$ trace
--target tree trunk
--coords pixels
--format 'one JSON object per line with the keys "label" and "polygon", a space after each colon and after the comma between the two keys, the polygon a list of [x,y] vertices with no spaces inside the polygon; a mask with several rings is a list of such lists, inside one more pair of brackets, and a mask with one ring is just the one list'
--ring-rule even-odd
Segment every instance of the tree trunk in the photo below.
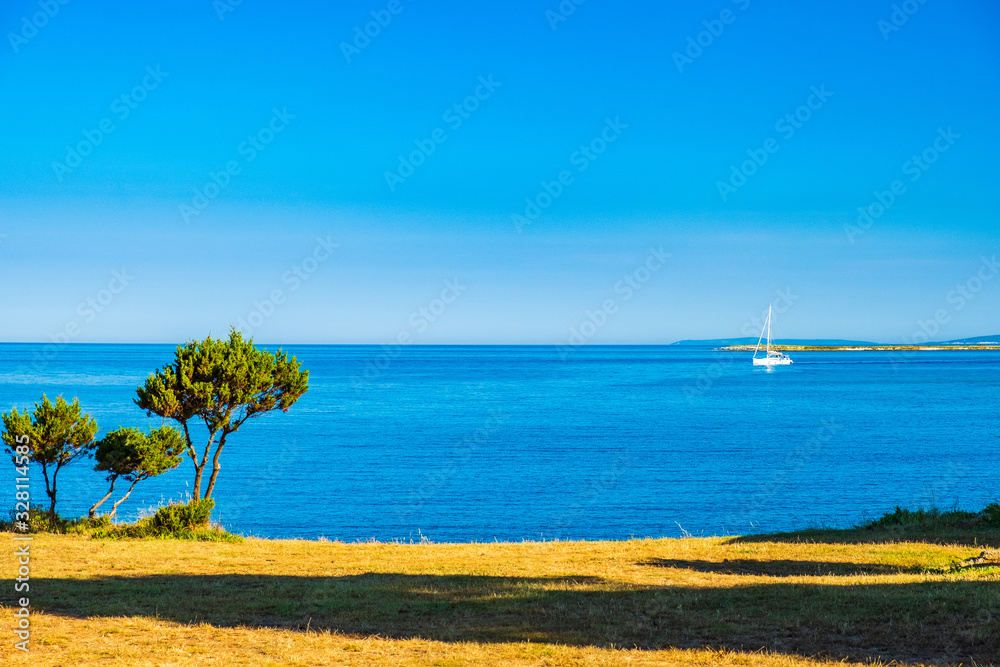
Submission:
{"label": "tree trunk", "polygon": [[213,469],[210,477],[208,486],[204,498],[210,498],[216,482],[217,476],[221,467],[219,461],[221,452],[224,446],[226,437],[229,432],[224,430],[221,436],[213,458]]}
{"label": "tree trunk", "polygon": [[200,493],[201,478],[203,467],[199,465],[197,454],[194,449],[187,421],[181,421],[187,446],[187,453],[191,459],[196,470],[193,495],[195,499],[199,499]]}
{"label": "tree trunk", "polygon": [[47,466],[43,465],[42,468],[42,472],[45,483],[45,489],[46,493],[51,500],[50,513],[54,510],[55,500],[55,496],[50,486],[50,480],[47,471]]}
{"label": "tree trunk", "polygon": [[118,479],[116,474],[111,480],[111,486],[107,494],[91,507],[89,511],[89,516],[92,520],[95,516],[95,514],[98,507],[109,498],[110,498],[113,492],[116,480]]}
{"label": "tree trunk", "polygon": [[210,432],[210,436],[200,463],[195,458],[196,475],[195,477],[193,499],[197,500],[201,498],[201,484],[204,470],[207,465],[208,457],[212,447],[215,438],[216,432]]}
{"label": "tree trunk", "polygon": [[194,500],[198,500],[200,497],[200,491],[203,468],[196,463],[195,462],[196,472],[193,489],[193,496]]}
{"label": "tree trunk", "polygon": [[113,504],[112,510],[109,516],[113,519],[116,515],[116,511],[118,506],[122,503],[128,498],[135,486],[141,478],[138,478],[134,481],[133,481],[128,491],[123,497]]}
{"label": "tree trunk", "polygon": [[[56,515],[55,509],[56,505],[57,485],[57,476],[62,464],[57,464],[52,476],[52,485],[51,492],[47,491],[48,494],[51,500],[49,514],[50,527],[54,528]],[[46,482],[48,482],[47,475],[46,476]]]}

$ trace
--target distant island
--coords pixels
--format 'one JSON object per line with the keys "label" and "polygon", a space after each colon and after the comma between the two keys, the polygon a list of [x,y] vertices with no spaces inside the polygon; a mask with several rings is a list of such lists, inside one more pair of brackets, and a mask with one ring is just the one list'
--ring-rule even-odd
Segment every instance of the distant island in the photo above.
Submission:
{"label": "distant island", "polygon": [[[776,344],[772,342],[770,350],[783,352],[792,351],[943,351],[966,350],[995,350],[1000,351],[1000,344],[983,344],[965,345],[948,343],[938,344],[912,345],[808,345]],[[756,344],[725,345],[716,349],[727,351],[753,351],[757,348]]]}
{"label": "distant island", "polygon": [[[735,345],[746,345],[755,346],[758,341],[758,337],[743,337],[739,338],[692,340],[683,340],[670,344],[676,346],[693,346],[704,347],[708,346],[715,347]],[[816,345],[827,346],[858,345],[878,345],[878,343],[866,341],[859,341],[835,339],[789,339],[780,343],[787,345],[807,345],[812,346]],[[772,348],[776,342],[772,338]]]}
{"label": "distant island", "polygon": [[[864,351],[965,350],[1000,349],[1000,334],[984,336],[938,342],[932,342],[920,344],[884,344],[867,341],[859,341],[836,339],[792,339],[776,342],[772,340],[771,349],[779,351]],[[758,339],[751,337],[742,338],[693,340],[682,340],[671,345],[678,346],[714,347],[726,351],[752,351],[757,347]]]}

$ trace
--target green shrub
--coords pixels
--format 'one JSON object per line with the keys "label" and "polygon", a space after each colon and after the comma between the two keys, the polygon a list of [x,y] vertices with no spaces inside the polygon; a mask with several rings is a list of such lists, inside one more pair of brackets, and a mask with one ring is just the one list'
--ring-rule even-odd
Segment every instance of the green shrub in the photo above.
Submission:
{"label": "green shrub", "polygon": [[91,519],[84,517],[73,519],[65,519],[57,513],[51,514],[46,506],[41,504],[35,504],[30,506],[28,513],[28,530],[24,531],[22,526],[23,520],[18,520],[16,515],[24,511],[13,507],[8,514],[9,518],[0,522],[0,530],[21,533],[37,533],[78,534],[87,532],[91,528],[110,525],[110,520],[105,517]]}
{"label": "green shrub", "polygon": [[188,539],[208,541],[242,542],[242,538],[231,534],[220,528],[210,525],[210,516],[215,501],[211,499],[192,500],[187,503],[173,503],[160,507],[153,516],[140,519],[136,523],[114,525],[108,521],[106,525],[99,527],[91,532],[92,538],[120,539],[124,538],[141,539]]}
{"label": "green shrub", "polygon": [[[51,532],[52,527],[59,527],[64,521],[57,513],[51,523],[48,508],[41,504],[30,504],[28,512],[28,521],[24,521],[23,517],[18,521],[16,514],[23,513],[23,509],[11,508],[8,513],[8,520],[1,522],[4,531],[36,533]],[[18,524],[28,524],[28,530],[24,532],[23,525],[18,526]]]}
{"label": "green shrub", "polygon": [[[215,503],[211,498],[183,503],[171,503],[161,507],[151,516],[143,518],[132,524],[114,524],[108,515],[91,518],[64,519],[57,513],[51,518],[47,507],[40,504],[31,506],[29,512],[29,533],[83,534],[93,538],[114,539],[187,539],[209,541],[242,542],[244,538],[229,533],[220,527],[210,525],[210,516]],[[17,510],[11,508],[8,520],[0,520],[0,531],[24,533],[15,523]]]}
{"label": "green shrub", "polygon": [[158,509],[154,516],[149,518],[151,529],[157,532],[171,533],[208,527],[211,513],[214,507],[214,499],[209,499],[192,500],[185,504],[169,504]]}
{"label": "green shrub", "polygon": [[985,525],[996,528],[1000,528],[1000,503],[992,503],[985,508],[980,513],[980,517]]}
{"label": "green shrub", "polygon": [[994,503],[979,512],[971,512],[960,510],[943,511],[933,508],[928,510],[922,509],[912,511],[896,506],[894,511],[862,526],[870,530],[885,529],[892,531],[906,531],[915,530],[924,531],[947,530],[973,530],[992,527],[1000,527],[1000,504]]}

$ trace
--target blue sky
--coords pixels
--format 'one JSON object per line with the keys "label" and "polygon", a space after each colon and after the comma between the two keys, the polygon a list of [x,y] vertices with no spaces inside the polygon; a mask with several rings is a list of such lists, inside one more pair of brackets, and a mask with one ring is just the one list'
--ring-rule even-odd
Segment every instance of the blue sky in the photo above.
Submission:
{"label": "blue sky", "polygon": [[[597,320],[587,343],[668,343],[678,339],[741,336],[768,303],[792,295],[776,329],[780,336],[907,341],[938,316],[935,339],[1000,333],[1000,281],[990,260],[998,254],[1000,7],[984,0],[814,3],[715,0],[697,3],[572,1],[393,2],[151,2],[13,2],[0,7],[3,150],[0,154],[0,273],[7,288],[0,341],[173,342],[223,333],[235,324],[265,343],[386,343],[408,333],[410,343],[566,343],[584,322]],[[649,265],[651,249],[670,258]]]}

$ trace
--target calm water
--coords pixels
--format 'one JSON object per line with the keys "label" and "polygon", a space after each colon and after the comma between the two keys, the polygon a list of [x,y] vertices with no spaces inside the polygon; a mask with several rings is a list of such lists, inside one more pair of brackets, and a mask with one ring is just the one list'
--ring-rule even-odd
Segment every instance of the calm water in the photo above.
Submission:
{"label": "calm water", "polygon": [[[900,505],[978,508],[1000,497],[1000,352],[924,352],[907,358],[889,353],[796,353],[794,366],[772,370],[751,367],[749,355],[679,347],[587,347],[562,357],[553,347],[414,347],[389,352],[377,346],[290,346],[311,374],[311,390],[286,414],[269,415],[245,426],[228,442],[216,491],[216,519],[235,532],[271,537],[455,541],[546,539],[619,539],[631,537],[724,534],[845,525]],[[173,346],[74,345],[55,352],[40,345],[0,344],[0,408],[29,406],[43,394],[77,397],[105,432],[119,426],[159,426],[132,404],[136,385],[171,358]],[[83,514],[108,486],[89,461],[77,461],[60,473],[59,506],[64,515]],[[177,470],[139,485],[120,511],[129,520],[150,506],[187,494],[194,470],[187,459]],[[38,471],[34,498],[45,499]]]}

